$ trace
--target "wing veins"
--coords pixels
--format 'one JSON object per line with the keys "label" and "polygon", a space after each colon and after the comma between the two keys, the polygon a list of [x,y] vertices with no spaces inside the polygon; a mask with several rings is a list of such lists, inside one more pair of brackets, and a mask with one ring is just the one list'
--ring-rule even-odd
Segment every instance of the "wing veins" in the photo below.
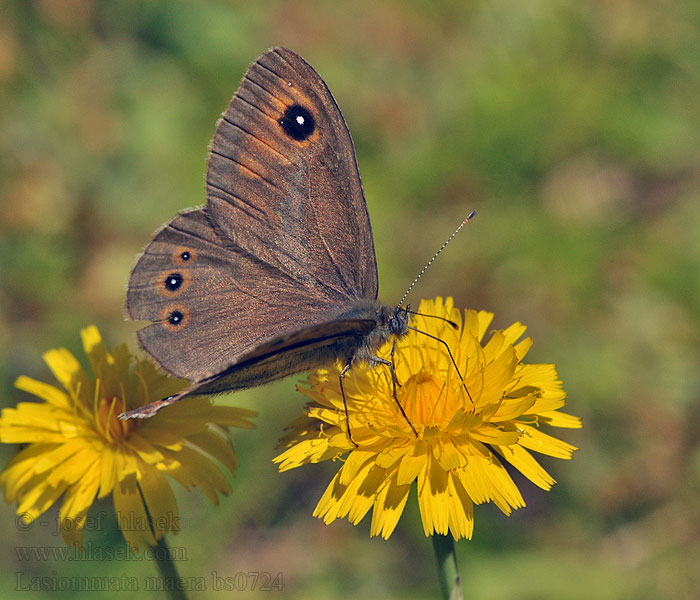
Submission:
{"label": "wing veins", "polygon": [[[270,115],[263,110],[258,105],[254,104],[240,95],[237,95],[233,98],[240,100],[245,103],[257,110],[263,115],[278,124],[278,119]],[[249,79],[248,80],[257,85],[259,85]]]}
{"label": "wing veins", "polygon": [[[242,255],[253,262],[267,268],[270,272],[271,278],[284,279],[298,286],[304,287],[304,281],[276,265],[269,262],[252,253],[239,245],[233,240],[216,230],[215,226],[211,225],[214,233],[221,241],[223,246],[233,253]],[[203,241],[210,245],[216,246],[215,243],[201,236],[175,226],[171,223],[167,226],[186,236],[190,236]],[[282,247],[277,247],[278,251],[297,265],[303,268],[303,264],[298,261],[293,255],[288,253]],[[323,287],[332,290],[337,293],[346,296],[334,288],[330,287],[318,278],[312,278]]]}
{"label": "wing veins", "polygon": [[[174,226],[172,222],[168,224],[169,228],[186,236],[194,238],[203,241],[208,245],[213,246],[218,246],[215,242],[203,236],[198,234],[179,227]],[[218,233],[214,230],[215,236],[220,237]]]}
{"label": "wing veins", "polygon": [[[232,199],[240,201],[241,204],[234,206],[244,212],[249,216],[259,222],[264,222],[268,215],[262,210],[253,204],[234,194],[218,186],[210,181],[207,181],[207,185],[221,192]],[[248,207],[258,212],[260,216],[255,215],[248,211],[245,207]],[[261,218],[262,215],[265,219]]]}
{"label": "wing veins", "polygon": [[336,261],[334,256],[331,251],[325,239],[321,234],[320,230],[317,226],[318,233],[323,245],[326,252],[338,275],[340,280],[344,283],[346,289],[352,289],[348,286],[348,282],[345,277],[345,276]]}
{"label": "wing veins", "polygon": [[240,130],[249,135],[260,142],[266,146],[282,158],[291,165],[293,164],[285,155],[281,153],[275,148],[267,142],[261,138],[250,132],[240,125],[230,120],[223,114],[222,120],[231,126],[236,128]]}
{"label": "wing veins", "polygon": [[251,78],[249,73],[246,77],[249,81],[256,85],[263,90],[263,91],[276,100],[285,107],[285,102],[273,93],[260,83]]}
{"label": "wing veins", "polygon": [[[260,66],[272,74],[284,83],[288,84],[289,80],[278,73],[271,68],[260,62],[255,63]],[[279,53],[275,53],[281,58],[285,61],[296,74],[297,76],[299,75],[298,71],[294,67],[294,66],[285,59]]]}
{"label": "wing veins", "polygon": [[[299,268],[299,272],[305,271],[305,264],[298,259],[295,255],[285,250],[283,246],[276,245],[276,248],[279,253],[283,255]],[[309,280],[313,280],[323,289],[331,290],[336,294],[343,297],[348,297],[348,294],[331,286],[320,278],[318,276],[307,273],[309,276]],[[269,265],[275,268],[286,274],[292,281],[305,287],[306,282],[283,270],[273,265]],[[262,260],[246,251],[244,251],[256,260]],[[262,242],[266,241],[257,236]],[[265,261],[261,261],[268,265]]]}
{"label": "wing veins", "polygon": [[280,192],[284,193],[285,190],[281,189],[277,184],[258,173],[251,168],[247,165],[239,161],[232,157],[226,155],[212,148],[210,151],[212,155],[213,154],[230,161],[236,164],[245,169],[260,179],[264,181],[280,191]]}

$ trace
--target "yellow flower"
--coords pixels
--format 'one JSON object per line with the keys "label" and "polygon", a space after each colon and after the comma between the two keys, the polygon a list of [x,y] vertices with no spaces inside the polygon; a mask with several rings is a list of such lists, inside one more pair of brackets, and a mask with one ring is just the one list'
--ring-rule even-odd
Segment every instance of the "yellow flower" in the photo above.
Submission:
{"label": "yellow flower", "polygon": [[[581,428],[580,419],[560,412],[567,398],[553,364],[525,364],[521,362],[533,343],[530,337],[518,342],[526,327],[517,322],[504,330],[492,332],[487,343],[482,342],[494,314],[466,309],[463,321],[451,298],[422,301],[418,312],[447,318],[458,324],[457,330],[441,319],[413,317],[412,326],[444,341],[449,347],[459,370],[458,374],[444,344],[413,330],[397,344],[395,358],[399,400],[418,435],[414,434],[392,396],[391,378],[387,368],[372,369],[353,366],[344,381],[353,443],[349,440],[337,370],[319,370],[308,377],[309,386],[298,389],[311,399],[304,414],[293,422],[280,446],[287,449],[275,459],[281,471],[349,454],[313,512],[327,524],[344,516],[356,525],[372,507],[371,536],[390,537],[404,508],[413,482],[417,484],[418,502],[425,535],[452,533],[454,539],[471,538],[473,530],[473,505],[492,501],[506,514],[524,505],[523,497],[502,464],[506,461],[537,485],[547,491],[555,481],[535,460],[532,451],[568,460],[576,448],[543,432],[543,426]],[[388,359],[392,347],[388,345],[378,354]]]}
{"label": "yellow flower", "polygon": [[83,345],[94,376],[88,376],[74,356],[65,347],[44,353],[45,361],[64,389],[23,376],[17,379],[15,386],[40,398],[42,402],[21,402],[14,408],[4,409],[0,417],[0,441],[4,443],[27,444],[0,473],[0,486],[5,487],[5,500],[18,503],[17,514],[31,522],[64,496],[59,516],[63,539],[80,547],[88,510],[95,499],[112,495],[115,510],[126,540],[133,549],[146,545],[154,546],[166,531],[178,531],[177,503],[166,474],[188,489],[196,485],[217,505],[218,493],[228,494],[231,490],[224,469],[234,473],[237,465],[228,427],[254,427],[248,419],[254,412],[234,407],[214,406],[205,398],[186,399],[148,420],[121,421],[116,418],[120,412],[172,394],[182,389],[185,382],[159,373],[150,361],[131,357],[125,344],[107,352],[97,327],[91,326],[81,331]]}

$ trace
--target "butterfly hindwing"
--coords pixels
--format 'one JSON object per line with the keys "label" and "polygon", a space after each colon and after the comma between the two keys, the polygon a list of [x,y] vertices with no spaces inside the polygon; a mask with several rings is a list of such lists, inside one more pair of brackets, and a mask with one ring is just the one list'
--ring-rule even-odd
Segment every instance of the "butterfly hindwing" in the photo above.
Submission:
{"label": "butterfly hindwing", "polygon": [[[139,259],[131,274],[127,296],[127,308],[131,319],[154,321],[138,332],[140,344],[165,370],[177,376],[198,380],[223,370],[241,356],[261,344],[277,336],[294,332],[333,317],[325,317],[333,308],[306,294],[304,289],[277,268],[224,244],[211,226],[203,208],[181,213],[159,231]],[[272,293],[277,295],[274,302],[268,298]]]}

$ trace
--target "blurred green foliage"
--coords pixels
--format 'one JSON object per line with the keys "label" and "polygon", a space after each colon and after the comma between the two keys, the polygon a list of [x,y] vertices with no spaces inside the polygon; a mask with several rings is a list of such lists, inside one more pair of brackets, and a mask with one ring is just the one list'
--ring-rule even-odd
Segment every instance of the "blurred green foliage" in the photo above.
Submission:
{"label": "blurred green foliage", "polygon": [[[437,261],[412,296],[454,295],[458,305],[495,311],[497,328],[520,319],[536,341],[529,360],[556,363],[569,394],[569,412],[585,417],[583,431],[563,431],[561,437],[581,447],[571,463],[542,460],[559,484],[548,494],[517,478],[529,506],[507,519],[491,506],[476,507],[475,539],[458,545],[466,597],[495,599],[526,598],[696,598],[700,589],[700,451],[700,331],[700,12],[694,1],[531,2],[293,2],[18,0],[3,3],[0,29],[0,255],[7,259],[0,280],[0,373],[4,407],[27,398],[11,386],[20,373],[50,381],[40,356],[48,348],[64,345],[79,353],[79,328],[96,322],[111,346],[125,340],[135,347],[134,326],[122,319],[125,284],[133,261],[157,227],[185,207],[202,204],[207,144],[247,65],[269,46],[286,45],[301,53],[323,75],[343,110],[355,140],[376,240],[383,301],[392,303],[469,209],[480,215]],[[424,538],[412,496],[401,524],[389,542],[368,539],[368,523],[324,525],[310,514],[331,475],[333,464],[279,475],[270,461],[283,427],[304,404],[291,380],[219,400],[260,410],[257,430],[236,434],[241,467],[231,496],[214,509],[200,493],[178,490],[183,530],[170,544],[187,550],[179,569],[185,577],[254,571],[284,574],[286,598],[429,598],[438,590],[429,540]],[[11,506],[1,505],[4,528],[0,580],[4,598],[30,596],[16,589],[16,572],[153,576],[156,568],[147,561],[21,561],[16,546],[62,546],[51,525],[21,532]],[[98,546],[122,543],[113,524],[87,535]]]}

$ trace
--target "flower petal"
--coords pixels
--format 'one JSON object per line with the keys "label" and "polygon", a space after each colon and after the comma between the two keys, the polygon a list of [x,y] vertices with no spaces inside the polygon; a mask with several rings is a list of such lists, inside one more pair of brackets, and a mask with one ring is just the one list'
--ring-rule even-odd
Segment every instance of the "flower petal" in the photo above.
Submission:
{"label": "flower petal", "polygon": [[542,489],[549,490],[555,481],[539,464],[525,448],[516,445],[510,446],[497,446],[496,449],[505,459],[531,481]]}
{"label": "flower petal", "polygon": [[456,472],[450,472],[448,481],[449,497],[449,529],[455,539],[465,538],[470,539],[472,538],[474,522],[473,511],[474,504],[464,488],[460,478]]}
{"label": "flower petal", "polygon": [[426,535],[432,535],[433,533],[446,534],[448,530],[449,518],[449,501],[448,476],[446,472],[432,456],[425,470],[420,473],[418,480],[418,494],[420,513],[424,531]]}
{"label": "flower petal", "polygon": [[518,442],[520,446],[548,455],[563,459],[570,459],[573,452],[578,449],[574,445],[569,444],[542,432],[536,428],[526,425],[520,425],[523,433]]}
{"label": "flower petal", "polygon": [[397,485],[396,473],[385,483],[377,495],[374,504],[370,534],[372,536],[380,535],[387,540],[395,528],[404,509],[410,490],[410,485]]}
{"label": "flower petal", "polygon": [[23,375],[17,378],[14,385],[19,389],[36,396],[59,408],[66,409],[70,407],[68,395],[64,392],[54,386]]}
{"label": "flower petal", "polygon": [[427,444],[423,440],[418,440],[413,446],[410,451],[404,454],[399,465],[397,476],[397,485],[403,485],[411,483],[428,464],[429,457]]}
{"label": "flower petal", "polygon": [[64,496],[62,505],[59,514],[61,534],[67,544],[82,547],[82,533],[86,522],[87,514],[99,487],[99,463],[94,463],[88,469],[78,485],[74,485],[68,488]]}
{"label": "flower petal", "polygon": [[142,476],[138,481],[138,485],[143,495],[144,500],[150,514],[150,523],[153,529],[156,539],[160,539],[164,533],[170,531],[179,532],[179,521],[177,503],[171,487],[165,477],[154,467],[149,466],[141,470]]}
{"label": "flower petal", "polygon": [[148,524],[148,516],[135,475],[130,475],[120,481],[119,485],[115,486],[113,494],[114,507],[120,527],[129,546],[136,552],[140,546],[156,546],[156,540]]}

